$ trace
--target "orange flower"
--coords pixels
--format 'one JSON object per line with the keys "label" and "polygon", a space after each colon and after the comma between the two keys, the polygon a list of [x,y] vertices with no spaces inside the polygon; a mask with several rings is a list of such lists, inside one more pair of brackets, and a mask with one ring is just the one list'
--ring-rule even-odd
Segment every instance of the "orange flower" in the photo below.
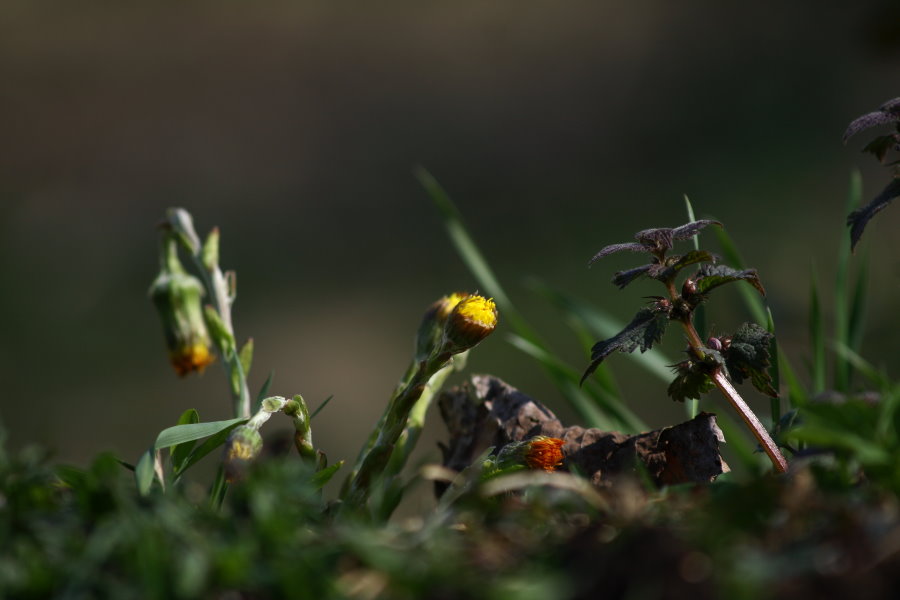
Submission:
{"label": "orange flower", "polygon": [[538,436],[528,441],[528,445],[525,454],[525,461],[529,468],[537,470],[540,469],[550,472],[555,471],[557,467],[561,465],[563,458],[561,447],[566,443],[562,439],[543,436]]}

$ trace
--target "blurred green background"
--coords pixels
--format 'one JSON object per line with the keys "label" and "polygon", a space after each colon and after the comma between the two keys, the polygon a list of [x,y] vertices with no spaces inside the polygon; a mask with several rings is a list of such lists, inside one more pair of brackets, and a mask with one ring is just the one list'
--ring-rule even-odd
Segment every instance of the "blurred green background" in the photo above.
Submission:
{"label": "blurred green background", "polygon": [[[861,168],[867,199],[887,182],[887,173],[860,152],[864,136],[844,148],[839,140],[848,121],[900,93],[900,10],[894,0],[835,3],[586,2],[322,3],[296,2],[62,3],[6,1],[0,9],[0,310],[0,415],[15,448],[32,442],[54,448],[60,461],[79,463],[107,448],[131,461],[186,408],[197,407],[205,421],[228,418],[230,404],[220,365],[197,377],[179,380],[167,364],[161,330],[145,293],[156,272],[156,226],[166,206],[186,206],[202,233],[219,224],[223,234],[222,263],[238,272],[237,333],[256,340],[253,389],[274,369],[276,394],[302,393],[313,407],[331,393],[335,398],[314,423],[314,439],[334,459],[353,457],[409,360],[414,331],[427,304],[449,291],[475,289],[411,169],[422,164],[448,189],[513,299],[559,354],[580,369],[588,359],[557,313],[523,284],[531,276],[594,302],[626,322],[655,287],[644,281],[621,292],[608,283],[614,271],[636,264],[635,255],[609,257],[589,271],[585,262],[598,248],[649,227],[685,222],[682,194],[689,194],[699,215],[722,219],[749,264],[760,270],[783,342],[796,369],[805,372],[806,308],[812,264],[826,286],[832,281],[851,169]],[[873,272],[865,354],[896,371],[898,264],[895,239],[900,208],[877,216],[854,263],[867,260]],[[535,363],[506,342],[504,326],[470,356],[470,371],[494,373],[548,404],[571,423],[571,414]],[[616,355],[610,361],[631,406],[654,428],[682,420],[684,410],[667,399],[664,388]],[[724,292],[710,322],[726,332],[747,318],[736,294]],[[443,427],[432,418],[421,456],[434,459]],[[765,413],[769,403],[748,389],[749,402]],[[682,344],[675,334],[664,347],[675,358]],[[711,397],[703,408],[729,411]]]}

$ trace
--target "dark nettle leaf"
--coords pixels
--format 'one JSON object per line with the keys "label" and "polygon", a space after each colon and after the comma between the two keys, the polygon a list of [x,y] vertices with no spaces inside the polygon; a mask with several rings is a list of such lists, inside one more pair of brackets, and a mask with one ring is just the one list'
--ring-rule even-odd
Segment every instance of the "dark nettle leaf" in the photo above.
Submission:
{"label": "dark nettle leaf", "polygon": [[670,280],[677,275],[679,271],[688,266],[703,262],[716,262],[716,257],[707,251],[699,250],[694,250],[682,256],[673,256],[668,258],[665,265],[653,265],[648,274],[652,278],[662,281]]}
{"label": "dark nettle leaf", "polygon": [[770,365],[770,356],[769,352],[774,335],[758,325],[751,323],[745,323],[734,335],[725,354],[726,365],[730,376],[735,383],[741,383],[746,379],[750,379],[755,388],[766,395],[777,397],[778,393],[774,388],[768,372]]}
{"label": "dark nettle leaf", "polygon": [[863,152],[869,153],[875,156],[879,162],[883,163],[889,151],[893,149],[900,150],[900,134],[893,134],[876,137],[863,148]]}
{"label": "dark nettle leaf", "polygon": [[653,267],[658,266],[649,264],[624,271],[617,272],[612,279],[612,283],[622,289],[636,279],[646,274]]}
{"label": "dark nettle leaf", "polygon": [[713,388],[714,384],[705,371],[702,364],[691,360],[687,360],[673,366],[676,375],[668,388],[668,395],[675,401],[683,402],[687,399],[698,399]]}
{"label": "dark nettle leaf", "polygon": [[659,255],[672,248],[674,242],[691,238],[708,225],[714,224],[722,226],[720,222],[712,220],[697,220],[675,228],[658,228],[642,230],[635,234],[636,243],[624,243],[609,245],[602,249],[590,259],[589,265],[601,258],[620,251],[647,252]]}
{"label": "dark nettle leaf", "polygon": [[643,353],[660,340],[667,326],[669,317],[668,312],[657,305],[653,306],[642,308],[625,328],[614,337],[596,343],[592,349],[591,362],[581,379],[582,384],[607,356],[617,350],[626,353],[630,353],[639,348]]}
{"label": "dark nettle leaf", "polygon": [[900,196],[900,176],[892,180],[879,195],[875,197],[871,202],[864,207],[854,211],[847,217],[847,223],[850,228],[851,244],[851,248],[855,248],[865,229],[869,220],[876,214],[883,209],[895,198]]}
{"label": "dark nettle leaf", "polygon": [[765,296],[765,290],[760,281],[756,269],[737,270],[725,265],[719,265],[703,264],[694,279],[696,285],[697,293],[704,294],[722,285],[736,281],[746,281],[752,285],[761,295]]}
{"label": "dark nettle leaf", "polygon": [[614,244],[606,246],[591,258],[588,264],[590,265],[601,258],[620,251],[644,252],[648,251],[644,246],[638,243],[623,243],[619,244]]}
{"label": "dark nettle leaf", "polygon": [[845,143],[853,136],[861,131],[877,126],[894,123],[898,121],[898,116],[889,112],[881,110],[860,116],[850,123],[843,136],[843,142]]}

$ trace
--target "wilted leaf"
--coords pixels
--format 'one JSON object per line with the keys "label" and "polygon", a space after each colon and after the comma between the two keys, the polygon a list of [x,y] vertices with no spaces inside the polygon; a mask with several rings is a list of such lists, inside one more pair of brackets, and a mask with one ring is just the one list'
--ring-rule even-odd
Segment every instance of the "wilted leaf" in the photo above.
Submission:
{"label": "wilted leaf", "polygon": [[700,268],[695,279],[697,287],[697,293],[704,294],[722,285],[736,281],[746,281],[752,285],[761,295],[765,296],[765,291],[759,279],[756,269],[737,270],[725,265],[718,265],[704,264]]}
{"label": "wilted leaf", "polygon": [[900,195],[900,178],[894,178],[884,189],[884,190],[864,207],[851,212],[847,219],[847,223],[850,228],[851,244],[851,248],[855,248],[865,229],[869,220],[876,214],[887,206],[892,200]]}
{"label": "wilted leaf", "polygon": [[617,350],[626,353],[630,353],[639,348],[643,352],[649,349],[660,340],[667,326],[669,317],[668,313],[655,307],[646,307],[641,309],[629,324],[619,333],[613,337],[599,342],[592,347],[591,363],[580,380],[581,385],[587,378],[609,354]]}

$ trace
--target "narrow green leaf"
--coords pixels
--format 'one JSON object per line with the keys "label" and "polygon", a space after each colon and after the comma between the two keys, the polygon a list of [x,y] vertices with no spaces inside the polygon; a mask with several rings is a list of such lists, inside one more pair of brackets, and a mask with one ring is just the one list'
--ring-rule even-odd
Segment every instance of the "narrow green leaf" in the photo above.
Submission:
{"label": "narrow green leaf", "polygon": [[138,491],[141,496],[145,496],[149,494],[155,476],[154,461],[156,451],[155,448],[150,448],[140,458],[135,468],[135,478]]}
{"label": "narrow green leaf", "polygon": [[811,270],[810,297],[809,332],[812,357],[811,374],[813,393],[817,394],[823,392],[826,386],[826,354],[824,328],[822,313],[819,298],[817,278],[815,267]]}
{"label": "narrow green leaf", "polygon": [[325,408],[326,405],[333,399],[333,395],[330,395],[313,411],[309,418],[310,421]]}
{"label": "narrow green leaf", "polygon": [[340,468],[344,465],[345,461],[341,460],[313,474],[310,481],[315,489],[320,489],[326,485],[332,478]]}
{"label": "narrow green leaf", "polygon": [[224,421],[211,422],[171,426],[160,433],[154,445],[154,449],[158,449],[186,442],[203,438],[217,433],[233,425],[246,422],[247,418],[237,418]]}
{"label": "narrow green leaf", "polygon": [[787,386],[788,390],[788,397],[792,408],[803,407],[807,401],[807,394],[800,382],[789,362],[784,352],[779,351],[778,355],[779,367],[779,372]]}
{"label": "narrow green leaf", "polygon": [[[722,228],[716,228],[715,231],[725,262],[734,268],[740,270],[745,270],[745,265],[735,244],[726,231]],[[767,321],[765,310],[764,301],[756,294],[752,290],[745,286],[738,286],[738,290],[748,310],[758,325],[765,326]]]}
{"label": "narrow green leaf", "polygon": [[[176,470],[189,454],[196,443],[196,440],[192,440],[171,446],[170,445],[169,450],[173,467]],[[196,409],[187,409],[180,417],[177,422],[178,425],[196,424],[200,422],[199,414]]]}
{"label": "narrow green leaf", "polygon": [[247,342],[244,344],[239,353],[239,358],[245,378],[249,375],[252,364],[254,349],[254,342],[253,338],[248,338]]}
{"label": "narrow green leaf", "polygon": [[224,500],[228,485],[225,478],[224,466],[220,464],[215,478],[211,486],[209,494],[209,503],[212,508],[216,510],[220,509]]}
{"label": "narrow green leaf", "polygon": [[[834,337],[838,343],[850,346],[849,335],[850,309],[848,299],[848,284],[851,254],[851,248],[850,239],[842,234],[840,238],[833,294],[834,300]],[[849,390],[850,366],[841,356],[836,356],[834,367],[834,386],[836,390],[844,392]],[[851,213],[859,204],[862,197],[862,187],[861,176],[858,170],[854,170],[851,175],[846,211]]]}
{"label": "narrow green leaf", "polygon": [[224,444],[232,430],[242,423],[242,420],[235,423],[207,438],[204,442],[197,446],[176,470],[175,473],[178,477],[203,458],[223,444]]}
{"label": "narrow green leaf", "polygon": [[766,306],[767,320],[767,324],[766,329],[772,336],[769,349],[770,363],[768,374],[772,382],[772,386],[776,392],[776,395],[770,397],[770,407],[771,417],[773,425],[779,423],[782,413],[780,398],[780,374],[779,351],[775,329],[774,319],[770,308]]}
{"label": "narrow green leaf", "polygon": [[[529,281],[529,287],[544,297],[570,318],[580,323],[590,331],[594,339],[600,338],[604,339],[614,336],[624,328],[625,324],[599,309],[580,299],[555,289],[532,277]],[[628,358],[634,361],[662,382],[668,384],[672,376],[670,365],[676,362],[657,349],[652,349],[640,354],[627,354]],[[588,348],[593,345],[593,341]]]}
{"label": "narrow green leaf", "polygon": [[547,369],[559,373],[558,381],[566,387],[573,401],[573,406],[586,426],[605,428],[616,428],[633,432],[643,431],[647,429],[643,421],[629,409],[617,398],[589,380],[584,388],[579,388],[577,384],[580,378],[577,371],[560,360],[529,341],[514,334],[509,334],[508,339],[512,345],[540,362]]}
{"label": "narrow green leaf", "polygon": [[846,344],[852,349],[858,352],[861,347],[865,323],[867,299],[868,269],[868,257],[864,256],[861,260],[854,287],[850,308],[850,313],[847,338]]}

